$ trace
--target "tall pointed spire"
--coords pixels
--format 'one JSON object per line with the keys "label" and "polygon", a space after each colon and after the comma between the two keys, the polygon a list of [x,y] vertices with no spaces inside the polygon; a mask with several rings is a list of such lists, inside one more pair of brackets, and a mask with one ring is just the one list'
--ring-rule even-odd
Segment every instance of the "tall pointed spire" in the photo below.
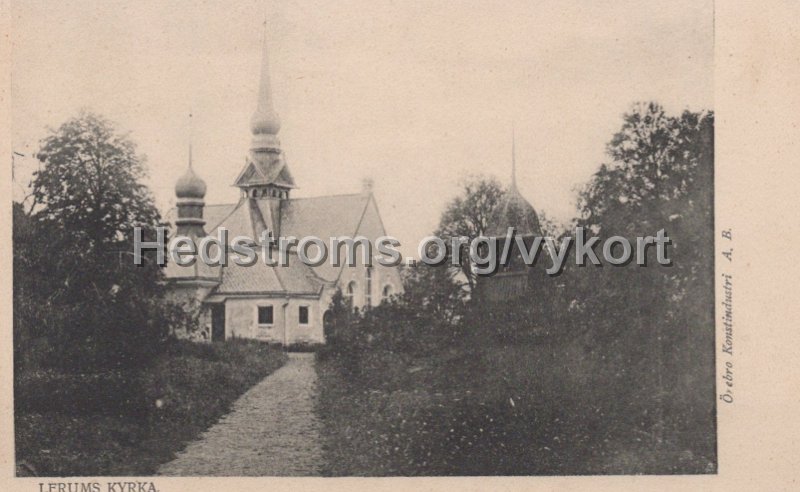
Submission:
{"label": "tall pointed spire", "polygon": [[[273,105],[271,89],[267,44],[266,19],[265,19],[260,83],[257,107],[252,117],[251,124],[252,137],[250,149],[244,167],[233,184],[241,189],[243,195],[252,198],[288,199],[290,189],[295,188],[294,180],[289,170],[277,135],[280,129],[280,122]],[[273,231],[278,227],[271,227]]]}
{"label": "tall pointed spire", "polygon": [[264,26],[262,52],[261,69],[257,107],[251,119],[252,145],[251,150],[277,150],[281,147],[277,135],[280,129],[280,120],[274,108],[272,98],[267,43],[267,23],[265,17]]}

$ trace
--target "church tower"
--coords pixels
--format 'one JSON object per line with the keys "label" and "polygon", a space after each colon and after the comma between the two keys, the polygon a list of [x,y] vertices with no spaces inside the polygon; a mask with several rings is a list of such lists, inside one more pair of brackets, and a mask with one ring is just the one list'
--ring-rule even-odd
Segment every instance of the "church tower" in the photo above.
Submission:
{"label": "church tower", "polygon": [[187,171],[176,181],[175,192],[177,200],[177,216],[175,220],[178,235],[198,238],[206,235],[204,230],[205,220],[203,219],[204,199],[206,191],[206,183],[194,172],[192,164],[192,149],[190,144],[189,149],[189,161]]}
{"label": "church tower", "polygon": [[262,55],[259,91],[256,109],[251,119],[251,143],[245,166],[233,184],[241,189],[243,197],[273,199],[277,201],[289,198],[290,190],[296,187],[292,176],[288,169],[278,136],[281,125],[279,117],[273,105],[265,27]]}
{"label": "church tower", "polygon": [[[512,133],[512,163],[511,182],[509,188],[495,208],[490,219],[489,226],[486,235],[498,239],[498,252],[503,249],[509,227],[514,227],[515,236],[521,237],[527,248],[531,246],[534,237],[541,236],[541,229],[538,216],[533,207],[522,195],[517,187],[516,176],[516,158],[515,139]],[[489,301],[505,301],[514,299],[527,294],[530,286],[530,268],[524,262],[514,239],[512,239],[508,261],[495,275],[483,279],[484,289]]]}

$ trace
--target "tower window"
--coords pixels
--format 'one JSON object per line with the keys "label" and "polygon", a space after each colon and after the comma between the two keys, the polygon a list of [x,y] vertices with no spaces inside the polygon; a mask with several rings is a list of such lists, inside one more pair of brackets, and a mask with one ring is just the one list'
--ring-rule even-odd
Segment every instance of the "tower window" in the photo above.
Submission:
{"label": "tower window", "polygon": [[371,307],[372,280],[372,269],[367,265],[365,275],[366,279],[365,296],[365,307]]}
{"label": "tower window", "polygon": [[304,325],[308,325],[309,323],[309,307],[307,306],[300,306],[299,309],[299,324]]}
{"label": "tower window", "polygon": [[351,307],[352,307],[356,290],[357,290],[357,285],[355,281],[350,281],[348,284],[344,294],[345,299]]}
{"label": "tower window", "polygon": [[272,325],[274,321],[274,315],[273,306],[258,306],[258,325]]}
{"label": "tower window", "polygon": [[382,292],[382,300],[385,301],[389,299],[392,295],[393,294],[393,290],[391,285],[388,284],[383,287]]}

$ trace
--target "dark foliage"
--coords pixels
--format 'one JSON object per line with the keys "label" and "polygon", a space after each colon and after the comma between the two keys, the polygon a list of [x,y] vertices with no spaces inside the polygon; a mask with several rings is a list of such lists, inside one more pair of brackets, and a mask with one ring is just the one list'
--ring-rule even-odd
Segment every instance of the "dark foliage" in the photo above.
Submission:
{"label": "dark foliage", "polygon": [[163,352],[142,371],[118,370],[89,374],[64,373],[53,369],[25,369],[15,374],[15,415],[17,464],[25,463],[24,469],[41,476],[150,475],[164,462],[229,410],[230,404],[249,388],[282,365],[286,359],[285,353],[258,342],[238,340],[209,344],[172,340],[166,344]]}
{"label": "dark foliage", "polygon": [[673,266],[657,265],[654,247],[648,251],[648,267],[575,266],[572,257],[560,277],[547,277],[537,268],[529,270],[527,296],[499,304],[484,301],[479,284],[466,301],[451,268],[430,268],[407,276],[406,293],[394,302],[358,315],[348,314],[340,319],[343,344],[334,357],[321,361],[323,383],[320,410],[329,420],[328,438],[339,442],[330,474],[407,475],[581,474],[586,473],[708,473],[716,470],[714,370],[713,257],[713,112],[667,115],[659,105],[636,104],[608,145],[608,159],[580,192],[577,225],[602,239],[617,235],[632,239],[665,229],[672,242],[667,251]]}
{"label": "dark foliage", "polygon": [[[493,213],[495,208],[500,202],[504,192],[500,184],[493,178],[481,176],[470,176],[461,183],[462,193],[449,202],[440,220],[440,224],[435,235],[446,240],[449,249],[452,245],[451,238],[466,238],[470,241],[476,237],[485,236]],[[473,264],[470,258],[467,245],[462,245],[457,252],[449,251],[448,255],[458,254],[460,264],[458,270],[466,280],[470,291],[474,288],[477,279],[472,269]]]}
{"label": "dark foliage", "polygon": [[116,132],[111,123],[92,113],[83,113],[62,125],[43,140],[37,156],[42,164],[32,183],[33,208],[25,211],[21,204],[14,204],[14,340],[16,369],[31,366],[57,367],[72,371],[104,371],[144,366],[161,351],[170,333],[193,322],[181,309],[164,301],[163,275],[153,256],[146,256],[144,265],[135,265],[132,256],[135,227],[140,227],[146,240],[153,240],[160,218],[149,191],[141,182],[145,175],[143,157],[136,154],[135,146],[127,137]]}

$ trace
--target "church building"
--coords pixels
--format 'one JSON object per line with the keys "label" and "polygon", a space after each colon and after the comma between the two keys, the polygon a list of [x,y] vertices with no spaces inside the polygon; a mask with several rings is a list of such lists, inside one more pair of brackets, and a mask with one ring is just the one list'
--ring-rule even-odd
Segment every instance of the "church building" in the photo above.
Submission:
{"label": "church building", "polygon": [[[517,187],[516,176],[516,148],[515,141],[512,136],[512,169],[510,186],[494,209],[490,217],[486,236],[498,239],[498,252],[503,250],[509,228],[513,228],[516,236],[524,242],[526,249],[530,250],[535,237],[542,237],[542,230],[538,216],[533,206],[522,195]],[[506,264],[501,266],[498,272],[491,276],[482,278],[479,284],[484,299],[490,302],[519,302],[521,298],[531,298],[536,290],[541,287],[542,268],[535,268],[525,263],[514,238],[513,238],[509,249],[510,253]]]}
{"label": "church building", "polygon": [[254,239],[254,248],[259,257],[253,266],[240,266],[231,261],[225,266],[210,266],[199,260],[185,267],[169,262],[165,270],[173,297],[200,313],[201,327],[200,338],[215,341],[237,337],[257,339],[285,345],[325,343],[326,314],[334,294],[339,288],[354,308],[365,309],[378,304],[403,290],[398,269],[378,264],[364,265],[360,250],[356,256],[359,262],[356,266],[334,266],[328,259],[318,266],[309,266],[300,261],[295,250],[289,250],[288,266],[269,266],[263,261],[260,242],[263,231],[269,230],[275,238],[316,236],[327,243],[331,237],[365,237],[374,244],[377,238],[386,234],[373,194],[371,183],[367,181],[362,193],[304,198],[292,198],[291,194],[296,185],[279,140],[280,121],[273,107],[266,44],[263,49],[258,102],[251,121],[251,143],[245,164],[234,183],[240,192],[236,203],[205,205],[206,183],[193,171],[190,151],[188,169],[175,185],[176,207],[168,213],[168,219],[175,227],[177,234],[198,239],[208,235],[216,236],[219,228],[227,229],[229,237],[244,236]]}

